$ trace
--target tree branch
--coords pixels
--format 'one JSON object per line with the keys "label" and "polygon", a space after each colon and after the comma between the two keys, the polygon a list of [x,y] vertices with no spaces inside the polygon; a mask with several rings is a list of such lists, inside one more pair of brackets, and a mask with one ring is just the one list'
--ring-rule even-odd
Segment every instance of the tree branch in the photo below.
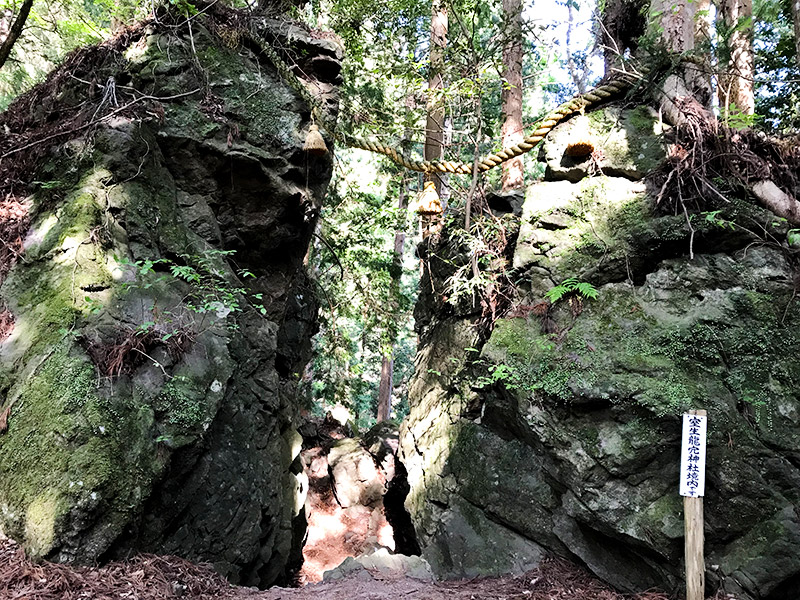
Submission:
{"label": "tree branch", "polygon": [[14,45],[21,34],[33,4],[33,0],[25,0],[17,16],[10,29],[7,37],[0,47],[0,69],[4,65],[8,58]]}

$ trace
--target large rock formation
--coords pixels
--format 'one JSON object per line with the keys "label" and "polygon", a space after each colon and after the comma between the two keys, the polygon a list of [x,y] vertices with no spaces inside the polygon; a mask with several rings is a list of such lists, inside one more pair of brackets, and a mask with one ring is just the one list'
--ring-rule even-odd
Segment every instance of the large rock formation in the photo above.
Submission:
{"label": "large rock formation", "polygon": [[411,412],[401,434],[402,456],[412,488],[407,500],[425,556],[440,576],[465,576],[522,570],[535,565],[546,551],[571,557],[623,591],[682,586],[683,532],[682,505],[678,490],[680,412],[692,407],[709,411],[709,439],[705,507],[708,580],[712,589],[720,586],[745,598],[777,600],[800,597],[800,367],[793,350],[800,344],[800,310],[795,299],[798,278],[787,223],[743,197],[711,209],[690,205],[686,215],[677,199],[655,202],[660,186],[651,189],[641,177],[665,158],[660,124],[645,108],[621,112],[613,108],[592,116],[599,153],[582,163],[562,156],[569,123],[555,130],[539,157],[548,163],[546,181],[529,187],[521,218],[503,217],[511,244],[506,276],[517,284],[512,309],[488,331],[485,325],[495,304],[487,300],[482,308],[462,289],[483,289],[491,271],[474,280],[471,266],[490,262],[468,255],[474,247],[462,231],[444,231],[440,240],[423,247],[434,281],[426,280],[417,314],[422,346],[410,395]]}
{"label": "large rock formation", "polygon": [[[27,202],[31,222],[21,257],[0,288],[13,329],[0,342],[0,412],[8,421],[0,430],[0,531],[19,540],[33,556],[87,564],[140,549],[210,562],[234,580],[263,587],[285,576],[298,560],[304,525],[294,390],[316,322],[316,304],[301,265],[331,172],[331,157],[310,157],[301,149],[311,110],[258,52],[242,43],[241,28],[253,27],[266,38],[298,50],[306,73],[319,77],[312,89],[325,92],[333,105],[340,54],[336,45],[290,25],[246,17],[212,4],[205,14],[189,21],[162,14],[156,22],[124,33],[111,43],[73,55],[48,81],[0,116],[7,133],[3,151],[59,131],[42,144],[49,149]],[[21,163],[11,173],[6,160],[3,182],[20,176]],[[54,128],[29,134],[30,128],[45,123]]]}

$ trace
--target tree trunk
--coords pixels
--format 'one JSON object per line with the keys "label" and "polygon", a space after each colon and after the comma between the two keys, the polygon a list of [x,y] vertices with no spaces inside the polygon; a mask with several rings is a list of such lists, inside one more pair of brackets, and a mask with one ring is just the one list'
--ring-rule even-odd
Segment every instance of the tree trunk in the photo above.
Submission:
{"label": "tree trunk", "polygon": [[795,56],[798,66],[800,66],[800,0],[790,0],[793,18],[796,50],[796,56]]}
{"label": "tree trunk", "polygon": [[[687,115],[711,123],[715,118],[708,108],[711,97],[707,75],[697,66],[691,63],[684,63],[681,68],[670,74],[665,81],[661,89],[656,92],[656,97],[667,120],[674,125],[684,124]],[[677,55],[690,52],[695,46],[695,13],[698,2],[692,0],[652,0],[650,10],[650,26],[659,28],[663,46],[669,53]]]}
{"label": "tree trunk", "polygon": [[710,45],[712,40],[713,20],[710,13],[711,5],[711,0],[697,0],[697,15],[695,19],[695,37],[696,45],[703,46],[710,49]]}
{"label": "tree trunk", "polygon": [[[502,52],[504,82],[502,94],[502,112],[504,116],[502,128],[502,144],[504,148],[517,144],[523,140],[522,110],[523,88],[522,70],[523,50],[522,19],[522,0],[503,0],[502,4],[504,13],[506,42]],[[524,173],[524,165],[522,155],[502,164],[502,190],[516,189],[523,185]]]}
{"label": "tree trunk", "polygon": [[[381,371],[378,394],[377,423],[391,418],[391,401],[393,390],[394,347],[396,330],[392,328],[393,332],[390,351],[382,357]],[[392,294],[399,293],[400,280],[402,276],[403,255],[405,238],[405,231],[399,230],[395,232],[393,260],[391,273],[392,281]],[[398,207],[401,212],[407,207],[406,196],[406,184],[404,179],[401,184],[398,200]]]}
{"label": "tree trunk", "polygon": [[[427,108],[426,135],[424,150],[424,159],[432,161],[441,160],[443,153],[445,110],[439,93],[443,88],[444,56],[448,32],[448,12],[443,0],[434,0],[432,7],[432,12],[430,46],[430,61],[429,94]],[[441,192],[442,177],[438,174],[428,174],[425,178],[436,183],[437,192]]]}
{"label": "tree trunk", "polygon": [[616,68],[620,67],[624,57],[635,52],[638,46],[638,40],[644,34],[646,27],[646,17],[642,9],[642,0],[607,0],[605,6],[599,31],[599,42],[603,50],[606,77],[612,76]]}
{"label": "tree trunk", "polygon": [[720,62],[722,68],[719,78],[718,96],[723,115],[727,115],[729,107],[733,105],[741,113],[748,115],[754,114],[754,95],[753,86],[754,72],[752,10],[752,0],[720,0],[720,13],[730,34],[727,43],[727,59]]}
{"label": "tree trunk", "polygon": [[10,27],[7,36],[0,46],[0,67],[1,69],[9,57],[12,49],[17,40],[21,34],[33,4],[33,0],[25,0],[13,23]]}
{"label": "tree trunk", "polygon": [[377,411],[377,422],[389,420],[391,415],[391,400],[393,388],[393,365],[394,361],[393,356],[384,355],[382,359],[381,372],[379,388],[379,395]]}

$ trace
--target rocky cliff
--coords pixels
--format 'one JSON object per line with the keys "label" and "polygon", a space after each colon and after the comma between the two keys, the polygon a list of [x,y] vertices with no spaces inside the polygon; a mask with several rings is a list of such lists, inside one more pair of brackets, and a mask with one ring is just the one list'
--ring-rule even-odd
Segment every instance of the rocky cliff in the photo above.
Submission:
{"label": "rocky cliff", "polygon": [[210,562],[233,580],[264,587],[286,576],[298,560],[304,525],[294,390],[316,322],[316,303],[301,266],[331,172],[331,158],[308,156],[302,149],[311,109],[278,75],[271,64],[242,40],[245,27],[283,48],[289,62],[299,61],[333,111],[340,55],[338,46],[288,23],[244,16],[211,3],[194,19],[161,13],[156,20],[124,32],[106,44],[77,52],[44,83],[1,115],[4,186],[15,205],[19,245],[6,258],[0,295],[3,319],[0,364],[0,531],[19,540],[33,556],[87,564],[141,549]]}
{"label": "rocky cliff", "polygon": [[[571,557],[623,591],[682,587],[683,518],[678,486],[680,414],[685,408],[707,408],[710,423],[705,504],[706,566],[711,589],[722,588],[743,597],[775,600],[800,597],[800,370],[794,351],[800,342],[796,253],[789,225],[731,185],[725,202],[713,196],[684,204],[681,197],[664,197],[665,178],[645,177],[682,150],[666,143],[671,134],[648,108],[609,108],[588,115],[596,143],[595,154],[583,162],[563,155],[575,122],[561,124],[546,141],[539,158],[546,164],[546,180],[528,187],[520,214],[498,214],[481,222],[482,243],[453,226],[421,248],[427,274],[416,316],[422,344],[410,393],[411,411],[401,433],[401,449],[412,489],[407,500],[425,556],[439,575],[455,577],[524,570],[536,564],[547,551]],[[502,242],[492,254],[489,237]]]}

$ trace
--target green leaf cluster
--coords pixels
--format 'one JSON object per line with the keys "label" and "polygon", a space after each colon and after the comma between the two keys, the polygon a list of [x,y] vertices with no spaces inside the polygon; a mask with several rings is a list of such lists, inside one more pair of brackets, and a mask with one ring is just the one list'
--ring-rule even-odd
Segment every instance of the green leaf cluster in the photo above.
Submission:
{"label": "green leaf cluster", "polygon": [[552,288],[545,293],[545,297],[553,304],[554,304],[566,296],[571,295],[577,295],[587,299],[596,299],[598,295],[598,290],[591,284],[587,282],[583,282],[574,277],[571,277],[566,279],[560,284]]}

